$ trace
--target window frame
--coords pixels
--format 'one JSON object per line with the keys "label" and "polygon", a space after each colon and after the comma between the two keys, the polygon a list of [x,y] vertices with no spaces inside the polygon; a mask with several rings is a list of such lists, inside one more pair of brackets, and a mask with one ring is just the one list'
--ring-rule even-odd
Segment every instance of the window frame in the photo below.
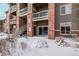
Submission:
{"label": "window frame", "polygon": [[[42,29],[45,27],[49,28],[48,27],[47,25],[42,25],[44,26],[37,26],[37,35],[39,35],[39,27],[42,27]],[[43,33],[43,32],[42,31],[42,33]]]}
{"label": "window frame", "polygon": [[[63,22],[65,23],[60,23],[60,35],[70,35],[71,33],[72,28],[71,30],[71,24],[73,23],[69,22]],[[70,27],[70,33],[66,33],[66,28],[67,26]],[[61,33],[62,31],[61,32],[61,27],[65,27],[65,33]],[[68,25],[65,24],[69,23],[68,24]]]}
{"label": "window frame", "polygon": [[[60,16],[65,15],[72,14],[72,4],[64,4],[66,5],[61,5],[60,8]],[[62,9],[61,11],[62,7],[65,7],[65,14],[62,14]],[[67,12],[67,7],[70,6],[70,12]]]}

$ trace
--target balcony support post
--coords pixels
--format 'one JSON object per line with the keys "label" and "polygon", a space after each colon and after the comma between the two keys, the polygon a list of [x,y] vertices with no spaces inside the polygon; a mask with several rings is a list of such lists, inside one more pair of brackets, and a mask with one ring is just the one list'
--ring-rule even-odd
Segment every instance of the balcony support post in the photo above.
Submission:
{"label": "balcony support post", "polygon": [[55,37],[55,3],[49,3],[48,6],[48,38],[50,39],[54,39]]}
{"label": "balcony support post", "polygon": [[16,16],[16,24],[17,30],[19,30],[20,24],[19,13],[20,8],[20,4],[18,2],[16,6],[17,6],[16,9],[17,7]]}
{"label": "balcony support post", "polygon": [[33,16],[32,7],[32,3],[30,3],[28,4],[28,8],[27,21],[27,36],[32,37],[33,35],[33,19],[32,14]]}

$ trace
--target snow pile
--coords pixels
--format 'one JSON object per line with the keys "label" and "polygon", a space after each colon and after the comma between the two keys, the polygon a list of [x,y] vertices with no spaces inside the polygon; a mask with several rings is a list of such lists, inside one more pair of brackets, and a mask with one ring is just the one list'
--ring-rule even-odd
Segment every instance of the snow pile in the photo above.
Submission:
{"label": "snow pile", "polygon": [[26,43],[27,41],[28,40],[24,37],[18,37],[20,38],[16,38],[17,42],[19,43],[23,42]]}
{"label": "snow pile", "polygon": [[22,49],[23,50],[27,48],[28,48],[27,41],[28,40],[24,37],[20,38],[18,38],[16,42],[16,45],[17,47]]}
{"label": "snow pile", "polygon": [[63,45],[64,41],[65,40],[61,37],[57,37],[56,36],[55,41],[58,46]]}
{"label": "snow pile", "polygon": [[9,38],[8,37],[8,34],[4,33],[1,32],[0,35],[0,40],[5,39]]}
{"label": "snow pile", "polygon": [[27,38],[26,40],[23,36],[23,38],[19,38],[17,39],[16,37],[16,40],[13,44],[14,47],[10,48],[10,54],[16,56],[20,56],[25,54],[28,48],[27,47],[27,43],[26,42]]}
{"label": "snow pile", "polygon": [[13,47],[12,47],[9,49],[10,53],[10,55],[18,56],[27,55],[27,52],[28,54],[31,50],[32,52],[32,48],[48,48],[48,45],[46,41],[45,40],[33,39],[28,39],[24,37],[20,37],[15,39],[17,41],[13,42],[12,46],[15,46]]}
{"label": "snow pile", "polygon": [[6,55],[10,55],[10,53],[9,49],[11,48],[11,44],[6,40],[0,40],[0,55],[2,56]]}
{"label": "snow pile", "polygon": [[29,46],[31,48],[47,48],[48,46],[47,42],[45,40],[37,39],[27,39],[24,37],[20,38],[18,38],[17,41],[18,43],[22,43],[22,42],[26,44],[28,45],[26,46]]}
{"label": "snow pile", "polygon": [[40,40],[36,39],[38,40],[31,40],[27,42],[28,44],[28,46],[29,44],[31,48],[48,48],[48,43],[44,40]]}
{"label": "snow pile", "polygon": [[[47,56],[49,55],[53,56],[51,55],[56,55],[54,56],[59,55],[57,56],[62,55],[79,55],[79,52],[74,51],[74,48],[68,47],[61,47],[56,45],[54,41],[50,40],[47,40],[44,38],[40,38],[41,37],[37,38],[39,37],[35,38],[34,37],[32,38],[28,38],[28,39],[25,37],[18,37],[20,38],[16,38],[11,41],[9,40],[0,40],[0,55],[7,55],[11,56],[9,55],[14,56],[24,56],[29,55],[33,56],[34,54],[34,56],[39,55],[45,55],[43,56],[47,55]],[[59,39],[59,43],[61,41],[61,43],[64,42],[60,40]],[[56,39],[58,39],[57,37]],[[63,39],[65,39],[64,37]],[[44,39],[46,40],[42,40]]]}
{"label": "snow pile", "polygon": [[64,41],[68,43],[71,47],[74,47],[75,45],[75,41],[71,38],[64,38]]}
{"label": "snow pile", "polygon": [[56,44],[60,46],[73,47],[75,46],[75,40],[74,42],[75,39],[63,37],[56,37],[55,42],[56,40]]}

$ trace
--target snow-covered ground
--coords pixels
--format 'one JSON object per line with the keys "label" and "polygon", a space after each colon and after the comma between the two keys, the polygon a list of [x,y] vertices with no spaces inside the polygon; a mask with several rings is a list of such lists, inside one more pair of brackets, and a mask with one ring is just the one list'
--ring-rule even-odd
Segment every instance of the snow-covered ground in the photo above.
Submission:
{"label": "snow-covered ground", "polygon": [[3,39],[7,39],[8,38],[8,34],[1,32],[0,33],[0,40]]}
{"label": "snow-covered ground", "polygon": [[[75,48],[69,47],[62,47],[57,45],[54,40],[48,40],[47,37],[29,37],[28,39],[24,38],[18,38],[17,41],[18,42],[15,49],[14,48],[15,52],[14,51],[12,55],[19,55],[23,56],[21,55],[25,56],[23,55],[28,56],[29,55],[34,56],[38,55],[39,56],[58,56],[56,55],[60,56],[64,55],[65,56],[69,56],[70,55],[75,56],[79,55],[79,52],[74,50],[76,49]],[[27,46],[23,49],[22,50],[21,44],[23,41],[26,45]],[[46,42],[46,43],[45,44],[45,42]],[[42,46],[42,44],[43,44],[43,45]],[[13,51],[13,50],[12,49],[12,51]]]}
{"label": "snow-covered ground", "polygon": [[[79,56],[79,51],[74,51],[77,49],[73,47],[68,47],[58,46],[55,41],[56,40],[49,40],[46,35],[46,38],[45,36],[43,37],[37,36],[39,37],[30,37],[26,38],[28,37],[23,37],[15,38],[15,41],[13,42],[8,42],[9,48],[8,47],[9,51],[9,54],[12,56],[38,56],[36,55],[41,56],[64,56],[62,55],[67,56]],[[68,39],[65,41],[69,42],[69,43],[72,44],[72,42],[70,43],[70,42],[71,41],[67,41],[70,39],[66,38],[64,39]]]}

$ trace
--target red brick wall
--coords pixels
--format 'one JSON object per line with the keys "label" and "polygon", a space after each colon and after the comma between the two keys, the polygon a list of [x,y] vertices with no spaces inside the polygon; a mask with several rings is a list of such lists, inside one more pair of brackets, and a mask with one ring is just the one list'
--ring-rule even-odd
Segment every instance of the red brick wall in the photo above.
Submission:
{"label": "red brick wall", "polygon": [[3,22],[0,22],[0,31],[3,31]]}
{"label": "red brick wall", "polygon": [[55,36],[60,36],[60,31],[55,31]]}
{"label": "red brick wall", "polygon": [[73,34],[77,34],[79,37],[79,31],[73,31],[71,33]]}
{"label": "red brick wall", "polygon": [[[27,36],[32,37],[33,35],[33,24],[32,19],[33,21],[32,17],[32,13],[29,13],[27,16]],[[30,27],[30,32],[29,30]],[[30,19],[30,23],[29,21]]]}
{"label": "red brick wall", "polygon": [[[71,34],[77,34],[78,37],[79,35],[79,31],[72,31]],[[63,35],[60,35],[60,31],[56,31],[55,34],[55,36],[61,36]],[[65,36],[66,36],[66,35],[65,34]]]}
{"label": "red brick wall", "polygon": [[48,6],[48,38],[50,39],[54,39],[55,37],[55,4],[53,3],[49,3]]}

